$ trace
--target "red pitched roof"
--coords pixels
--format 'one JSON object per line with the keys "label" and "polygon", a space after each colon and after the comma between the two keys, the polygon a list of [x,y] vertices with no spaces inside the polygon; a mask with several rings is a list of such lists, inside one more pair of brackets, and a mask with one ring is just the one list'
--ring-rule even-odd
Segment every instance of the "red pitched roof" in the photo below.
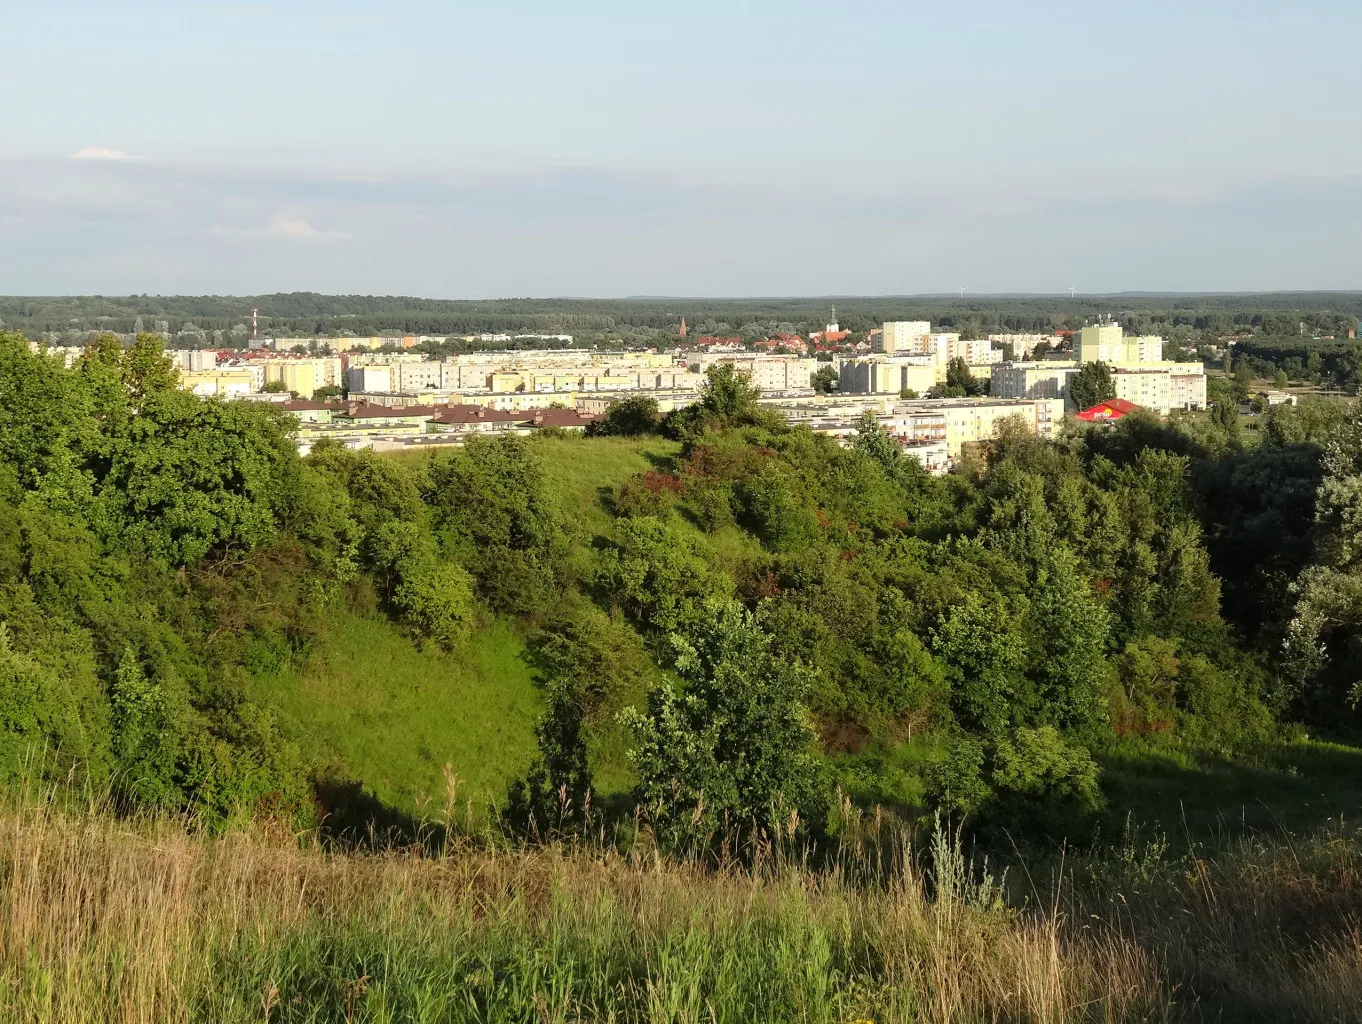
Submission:
{"label": "red pitched roof", "polygon": [[1076,414],[1077,419],[1089,422],[1107,422],[1116,420],[1140,409],[1140,406],[1123,399],[1116,398],[1099,403]]}

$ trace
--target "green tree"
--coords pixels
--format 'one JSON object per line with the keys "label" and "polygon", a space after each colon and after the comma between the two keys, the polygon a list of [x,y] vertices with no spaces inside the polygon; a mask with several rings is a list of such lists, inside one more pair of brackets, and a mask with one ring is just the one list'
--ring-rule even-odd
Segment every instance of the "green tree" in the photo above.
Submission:
{"label": "green tree", "polygon": [[1239,401],[1247,400],[1254,378],[1254,374],[1251,366],[1247,358],[1240,358],[1236,364],[1233,376],[1233,385],[1235,397]]}
{"label": "green tree", "polygon": [[591,433],[606,436],[637,436],[654,432],[660,423],[659,407],[655,398],[647,395],[636,395],[617,400],[608,407],[602,420],[593,426]]}
{"label": "green tree", "polygon": [[564,519],[547,486],[543,464],[532,442],[520,437],[473,438],[459,451],[439,456],[431,461],[429,497],[436,527],[442,532],[447,549],[476,576],[480,592],[495,608],[529,613],[550,603],[555,583],[564,578],[568,545]]}
{"label": "green tree", "polygon": [[131,348],[123,356],[123,379],[130,401],[138,406],[152,396],[174,390],[178,385],[179,374],[172,359],[164,354],[162,338],[151,334],[139,334]]}
{"label": "green tree", "polygon": [[1211,419],[1214,424],[1233,440],[1238,438],[1240,417],[1238,401],[1231,397],[1227,397],[1213,403],[1211,410]]}
{"label": "green tree", "polygon": [[840,378],[838,370],[830,364],[819,367],[811,377],[811,385],[816,392],[822,394],[832,393],[839,390]]}
{"label": "green tree", "polygon": [[75,378],[52,357],[30,353],[22,336],[0,334],[0,464],[13,474],[16,485],[26,490],[39,490],[61,503],[82,502],[89,493],[90,479],[85,467],[85,459],[99,444],[91,399]]}
{"label": "green tree", "polygon": [[761,393],[747,374],[739,372],[729,362],[711,366],[706,372],[706,381],[702,383],[699,392],[699,407],[727,423],[737,422],[750,415]]}
{"label": "green tree", "polygon": [[945,382],[948,389],[952,389],[966,395],[976,395],[984,393],[986,389],[984,383],[973,376],[966,361],[963,357],[956,357],[948,362]]}
{"label": "green tree", "polygon": [[419,639],[428,639],[447,650],[456,646],[465,638],[473,612],[473,579],[458,563],[441,560],[434,539],[423,524],[393,519],[378,528],[373,541],[374,557],[380,576],[383,592],[393,608]]}
{"label": "green tree", "polygon": [[1094,362],[1085,364],[1069,378],[1068,389],[1069,399],[1076,410],[1082,411],[1116,397],[1115,386],[1110,367],[1102,362]]}
{"label": "green tree", "polygon": [[227,545],[253,548],[273,538],[299,461],[281,413],[253,403],[202,401],[186,391],[151,391],[123,434],[112,440],[107,466],[98,479],[98,496],[107,525],[151,554],[177,565],[190,564]]}
{"label": "green tree", "polygon": [[853,449],[867,456],[891,473],[897,470],[903,461],[902,448],[886,431],[872,411],[866,410],[857,421],[856,434],[852,442]]}
{"label": "green tree", "polygon": [[792,812],[798,812],[797,833],[819,827],[828,802],[804,702],[810,683],[809,671],[773,656],[770,639],[740,604],[712,604],[690,638],[674,636],[675,669],[684,687],[661,686],[650,695],[646,713],[627,708],[621,720],[634,731],[636,742],[629,755],[639,774],[635,797],[653,816],[660,835],[684,843],[788,828]]}
{"label": "green tree", "polygon": [[507,806],[502,816],[504,823],[518,834],[542,841],[578,833],[590,822],[592,783],[582,709],[565,691],[555,688],[550,692],[548,709],[535,728],[538,753],[523,779],[516,780],[509,788]]}
{"label": "green tree", "polygon": [[714,569],[689,537],[670,523],[651,516],[640,516],[616,521],[617,547],[603,553],[597,584],[626,614],[657,630],[668,631],[690,628],[706,614],[707,603],[713,598],[731,593],[731,583]]}
{"label": "green tree", "polygon": [[178,731],[170,715],[170,706],[161,686],[146,677],[135,651],[130,647],[124,650],[111,689],[112,720],[119,789],[136,803],[170,808],[178,805],[182,798],[177,786]]}

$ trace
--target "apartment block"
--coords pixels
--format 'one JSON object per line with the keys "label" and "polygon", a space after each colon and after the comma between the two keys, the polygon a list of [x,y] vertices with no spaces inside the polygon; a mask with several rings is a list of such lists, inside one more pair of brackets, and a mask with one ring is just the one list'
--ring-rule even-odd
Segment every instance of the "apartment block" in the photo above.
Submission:
{"label": "apartment block", "polygon": [[990,379],[990,396],[1008,399],[1068,399],[1068,380],[1080,370],[1076,362],[1023,362],[1001,363],[992,367]]}
{"label": "apartment block", "polygon": [[397,390],[406,393],[412,393],[441,388],[443,381],[443,363],[436,361],[403,361],[396,364],[397,380]]}
{"label": "apartment block", "polygon": [[1114,366],[1157,363],[1162,361],[1163,339],[1159,336],[1126,336],[1118,322],[1083,327],[1076,345],[1077,361],[1081,363],[1100,361]]}
{"label": "apartment block", "polygon": [[875,351],[888,355],[907,354],[920,354],[922,350],[920,339],[931,333],[931,324],[927,321],[899,321],[883,323],[881,332],[875,340]]}
{"label": "apartment block", "polygon": [[896,396],[906,389],[924,394],[944,378],[944,374],[939,374],[937,364],[928,356],[894,357],[871,356],[844,360],[840,368],[839,389],[842,393],[864,395],[886,394]]}

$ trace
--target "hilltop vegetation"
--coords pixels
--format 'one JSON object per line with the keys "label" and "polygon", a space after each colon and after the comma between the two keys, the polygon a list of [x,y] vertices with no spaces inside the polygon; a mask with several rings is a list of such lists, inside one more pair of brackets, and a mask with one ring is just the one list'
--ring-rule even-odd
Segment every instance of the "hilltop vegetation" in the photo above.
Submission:
{"label": "hilltop vegetation", "polygon": [[490,812],[521,836],[629,826],[639,805],[655,835],[681,850],[768,833],[781,821],[816,843],[837,832],[836,792],[911,820],[934,809],[968,821],[979,836],[1045,844],[1109,833],[1122,809],[1112,792],[1141,793],[1140,765],[1174,764],[1187,771],[1264,757],[1307,764],[1301,727],[1351,737],[1356,653],[1355,556],[1348,532],[1362,441],[1352,415],[1274,409],[1255,449],[1201,420],[1166,425],[1147,418],[1052,443],[1012,430],[955,474],[930,478],[868,419],[847,449],[761,411],[742,377],[715,370],[700,404],[666,418],[613,416],[602,428],[642,436],[477,440],[453,452],[401,459],[321,445],[305,460],[294,454],[287,420],[266,405],[204,401],[178,391],[152,336],[129,349],[99,344],[69,372],[8,338],[0,346],[0,451],[5,455],[0,571],[5,726],[0,764],[12,782],[34,772],[114,795],[120,807],[192,811],[217,826],[264,814],[297,823],[403,823],[446,799],[451,784],[480,820]]}
{"label": "hilltop vegetation", "polygon": [[0,917],[0,1006],[7,1017],[38,1021],[684,1021],[1350,1019],[1358,1005],[1359,835],[1344,824],[1362,804],[1358,719],[1362,414],[1341,400],[1270,409],[1251,448],[1214,418],[1134,418],[1051,442],[1011,429],[944,478],[930,477],[868,418],[846,448],[764,412],[743,377],[714,369],[698,405],[664,418],[638,403],[604,419],[597,436],[480,439],[454,450],[394,457],[322,444],[300,459],[287,420],[268,405],[206,401],[178,391],[156,338],[96,344],[72,370],[0,336],[0,862],[10,896]]}

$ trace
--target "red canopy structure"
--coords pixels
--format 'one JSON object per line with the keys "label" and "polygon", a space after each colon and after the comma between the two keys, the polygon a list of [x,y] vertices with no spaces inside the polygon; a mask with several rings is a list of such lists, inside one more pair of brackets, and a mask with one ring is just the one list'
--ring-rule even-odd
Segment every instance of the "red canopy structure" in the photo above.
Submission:
{"label": "red canopy structure", "polygon": [[1109,422],[1117,420],[1128,414],[1138,411],[1141,407],[1136,404],[1123,399],[1116,398],[1099,403],[1076,414],[1078,420],[1089,422]]}

